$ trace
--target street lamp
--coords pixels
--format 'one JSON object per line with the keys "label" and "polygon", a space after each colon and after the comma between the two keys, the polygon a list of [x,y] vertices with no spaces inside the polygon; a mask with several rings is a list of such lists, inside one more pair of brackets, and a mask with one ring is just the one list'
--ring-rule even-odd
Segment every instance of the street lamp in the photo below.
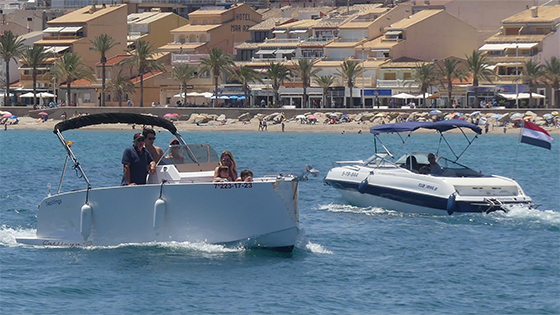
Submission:
{"label": "street lamp", "polygon": [[362,89],[361,93],[362,103],[362,108],[365,108],[365,95],[364,78],[365,66],[364,49],[364,44],[362,44],[362,57],[363,61],[362,78]]}
{"label": "street lamp", "polygon": [[519,55],[518,50],[518,39],[516,39],[516,77],[516,107],[518,110],[519,106],[519,86],[519,81],[518,60]]}

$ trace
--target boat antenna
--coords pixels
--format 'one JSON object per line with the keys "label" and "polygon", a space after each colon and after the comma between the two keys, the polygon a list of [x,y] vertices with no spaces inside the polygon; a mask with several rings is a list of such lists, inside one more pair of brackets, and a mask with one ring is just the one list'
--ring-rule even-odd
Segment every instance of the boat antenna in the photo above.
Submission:
{"label": "boat antenna", "polygon": [[[59,139],[59,140],[67,152],[68,157],[72,160],[74,164],[73,168],[83,177],[87,184],[87,190],[91,189],[91,184],[79,162],[68,144],[62,135],[59,129],[56,129],[56,134]],[[77,176],[80,177],[80,175]]]}
{"label": "boat antenna", "polygon": [[521,142],[522,134],[524,127],[525,120],[524,122],[524,119],[521,123],[518,141],[517,140],[516,151],[513,166],[512,170],[512,174],[511,178],[514,179],[514,176],[516,168],[517,160],[518,156],[519,146]]}

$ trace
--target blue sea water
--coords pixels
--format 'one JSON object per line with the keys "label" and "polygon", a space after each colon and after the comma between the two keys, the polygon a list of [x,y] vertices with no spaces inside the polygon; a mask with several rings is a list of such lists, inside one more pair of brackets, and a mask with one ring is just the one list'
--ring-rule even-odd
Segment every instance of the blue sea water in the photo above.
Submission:
{"label": "blue sea water", "polygon": [[[322,180],[334,160],[366,159],[373,151],[373,137],[367,134],[229,133],[182,133],[189,143],[210,143],[218,152],[228,149],[234,153],[240,170],[250,167],[257,175],[301,172],[308,163],[321,171],[320,176],[300,184],[300,235],[294,253],[286,254],[197,243],[129,244],[114,247],[50,248],[18,245],[14,238],[35,235],[38,203],[50,192],[57,189],[65,153],[52,131],[10,130],[0,133],[0,314],[7,314],[416,314],[560,314],[560,166],[559,139],[555,139],[552,152],[518,143],[518,134],[483,134],[459,161],[478,170],[515,178],[540,207],[536,210],[519,207],[508,213],[468,214],[445,216],[403,214],[390,209],[354,207],[346,204],[332,188],[323,185]],[[77,130],[65,133],[94,187],[120,183],[122,150],[132,142],[132,131]],[[422,151],[435,151],[436,134],[415,135],[414,144]],[[63,190],[84,188],[83,181],[70,172],[66,176]],[[158,134],[156,144],[167,145],[172,136],[163,132]],[[389,136],[385,144],[391,148],[399,145],[400,138]],[[460,133],[448,137],[453,144],[464,139]]]}

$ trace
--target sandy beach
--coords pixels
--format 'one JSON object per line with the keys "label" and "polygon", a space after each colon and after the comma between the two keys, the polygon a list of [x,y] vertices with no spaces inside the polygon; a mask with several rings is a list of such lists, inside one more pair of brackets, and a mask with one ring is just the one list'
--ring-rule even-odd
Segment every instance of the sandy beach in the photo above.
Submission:
{"label": "sandy beach", "polygon": [[[321,122],[314,124],[303,124],[298,120],[290,120],[285,123],[285,132],[325,133],[363,133],[368,134],[369,130],[376,123],[366,122],[353,122],[334,124],[325,124]],[[228,121],[224,123],[213,121],[203,124],[198,125],[190,121],[183,120],[173,121],[179,131],[230,132],[245,132],[258,131],[259,126],[258,119],[253,118],[248,122],[241,122],[237,120]],[[54,126],[62,120],[52,119],[52,118],[45,122],[40,121],[36,118],[28,117],[20,117],[18,125],[8,125],[7,130],[29,129],[44,130],[53,130]],[[139,130],[143,126],[134,126],[126,124],[113,124],[111,125],[99,125],[87,127],[82,129],[123,130]],[[282,132],[281,124],[273,124],[270,121],[265,132]],[[496,127],[491,124],[488,133],[504,133],[503,127]],[[519,128],[515,128],[510,123],[506,129],[506,133],[515,133],[519,132]],[[560,129],[552,127],[544,127],[551,134],[560,134]]]}

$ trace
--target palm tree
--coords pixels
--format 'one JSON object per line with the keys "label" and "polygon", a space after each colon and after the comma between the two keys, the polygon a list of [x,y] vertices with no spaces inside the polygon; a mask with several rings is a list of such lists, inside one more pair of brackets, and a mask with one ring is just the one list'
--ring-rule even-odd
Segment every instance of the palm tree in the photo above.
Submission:
{"label": "palm tree", "polygon": [[544,73],[543,66],[538,62],[531,60],[527,60],[529,61],[524,62],[524,66],[522,72],[522,76],[521,78],[522,82],[526,82],[529,88],[530,97],[529,102],[529,107],[533,107],[533,99],[532,95],[534,86],[543,78]]}
{"label": "palm tree", "polygon": [[154,58],[157,53],[157,51],[153,44],[149,42],[143,40],[139,40],[135,50],[129,51],[130,57],[121,61],[119,64],[126,65],[131,69],[136,68],[138,72],[140,79],[140,107],[143,107],[144,101],[143,93],[144,89],[143,79],[145,74],[149,72],[156,71],[165,71],[165,67],[156,60]]}
{"label": "palm tree", "polygon": [[334,83],[336,79],[333,75],[320,76],[314,75],[314,80],[317,85],[323,89],[323,93],[322,104],[321,108],[325,107],[327,103],[327,96],[328,90]]}
{"label": "palm tree", "polygon": [[94,46],[90,47],[90,51],[96,51],[100,53],[100,61],[102,65],[102,83],[101,106],[105,106],[106,72],[106,61],[107,63],[106,53],[114,47],[120,44],[120,42],[115,42],[115,39],[111,36],[107,34],[102,34],[98,36],[93,40],[90,40],[90,43]]}
{"label": "palm tree", "polygon": [[553,56],[550,60],[545,62],[544,69],[544,75],[547,80],[548,84],[552,87],[553,91],[553,102],[552,106],[557,108],[560,104],[560,61],[557,57]]}
{"label": "palm tree", "polygon": [[36,105],[37,103],[37,93],[36,88],[37,82],[38,68],[42,65],[44,65],[46,61],[49,57],[48,53],[46,52],[44,46],[35,45],[33,46],[25,48],[21,56],[23,63],[27,65],[31,69],[32,75],[32,82],[34,98],[33,104]]}
{"label": "palm tree", "polygon": [[[188,64],[180,64],[173,67],[171,74],[171,78],[180,82],[181,86],[180,91],[182,89],[181,100],[184,105],[186,102],[187,85],[188,81],[196,77],[196,68],[191,66]],[[186,96],[183,98],[183,94]]]}
{"label": "palm tree", "polygon": [[466,55],[467,63],[466,63],[468,71],[472,74],[474,91],[475,97],[475,107],[479,107],[478,91],[479,81],[480,79],[484,79],[492,83],[491,77],[495,74],[489,69],[487,62],[486,55],[481,54],[477,50],[473,50],[472,54],[470,56]]}
{"label": "palm tree", "polygon": [[11,104],[10,93],[9,89],[10,85],[10,80],[9,63],[12,59],[17,62],[17,58],[21,53],[24,46],[23,39],[8,30],[3,32],[0,36],[0,57],[4,60],[5,64],[5,105],[10,106]]}
{"label": "palm tree", "polygon": [[221,48],[215,47],[208,51],[210,57],[201,58],[200,68],[200,72],[203,73],[211,74],[213,78],[214,82],[214,97],[212,101],[212,107],[214,107],[217,102],[218,92],[218,84],[219,78],[222,73],[228,75],[233,73],[232,67],[235,65],[230,56],[225,53]]}
{"label": "palm tree", "polygon": [[279,63],[271,62],[268,69],[266,73],[267,77],[272,81],[272,87],[274,92],[273,99],[273,104],[276,104],[279,98],[279,94],[278,93],[279,89],[283,84],[285,80],[290,80],[291,73],[287,66],[283,65]]}
{"label": "palm tree", "polygon": [[242,88],[244,92],[245,97],[244,102],[244,106],[248,108],[249,102],[249,84],[253,82],[258,82],[262,83],[263,81],[259,73],[253,69],[249,67],[244,65],[240,69],[235,71],[232,78],[238,81],[242,84]]}
{"label": "palm tree", "polygon": [[54,77],[61,82],[65,82],[67,87],[67,93],[66,100],[68,105],[71,104],[71,83],[75,80],[81,79],[85,79],[93,82],[95,78],[90,67],[85,64],[80,56],[76,53],[67,52],[58,60],[54,64],[50,71],[53,77]]}
{"label": "palm tree", "polygon": [[[358,61],[354,60],[346,60],[342,63],[340,68],[337,68],[337,75],[346,82],[350,92],[350,107],[353,107],[353,95],[352,91],[354,86],[356,77],[360,75],[365,69],[361,66],[360,66]],[[362,105],[365,106],[365,104]]]}
{"label": "palm tree", "polygon": [[437,81],[436,69],[434,65],[430,63],[417,63],[414,72],[412,76],[411,81],[419,84],[422,95],[423,102],[422,106],[426,106],[426,94],[428,89],[433,83]]}
{"label": "palm tree", "polygon": [[456,79],[460,80],[461,82],[466,78],[467,74],[465,70],[461,68],[462,64],[459,60],[455,59],[447,58],[443,60],[443,63],[437,63],[437,75],[440,80],[440,84],[443,86],[446,86],[448,94],[448,102],[447,107],[450,107],[452,97],[453,87],[453,80]]}
{"label": "palm tree", "polygon": [[107,90],[115,93],[117,98],[119,102],[119,107],[122,107],[122,102],[124,94],[130,94],[135,92],[135,88],[133,83],[126,77],[122,75],[122,68],[118,73],[116,77],[112,78],[114,79],[108,83]]}
{"label": "palm tree", "polygon": [[307,88],[310,84],[311,77],[315,76],[321,69],[313,69],[314,63],[312,59],[302,58],[293,63],[295,70],[296,74],[300,77],[302,81],[303,91],[302,108],[306,108],[309,104],[307,94]]}

